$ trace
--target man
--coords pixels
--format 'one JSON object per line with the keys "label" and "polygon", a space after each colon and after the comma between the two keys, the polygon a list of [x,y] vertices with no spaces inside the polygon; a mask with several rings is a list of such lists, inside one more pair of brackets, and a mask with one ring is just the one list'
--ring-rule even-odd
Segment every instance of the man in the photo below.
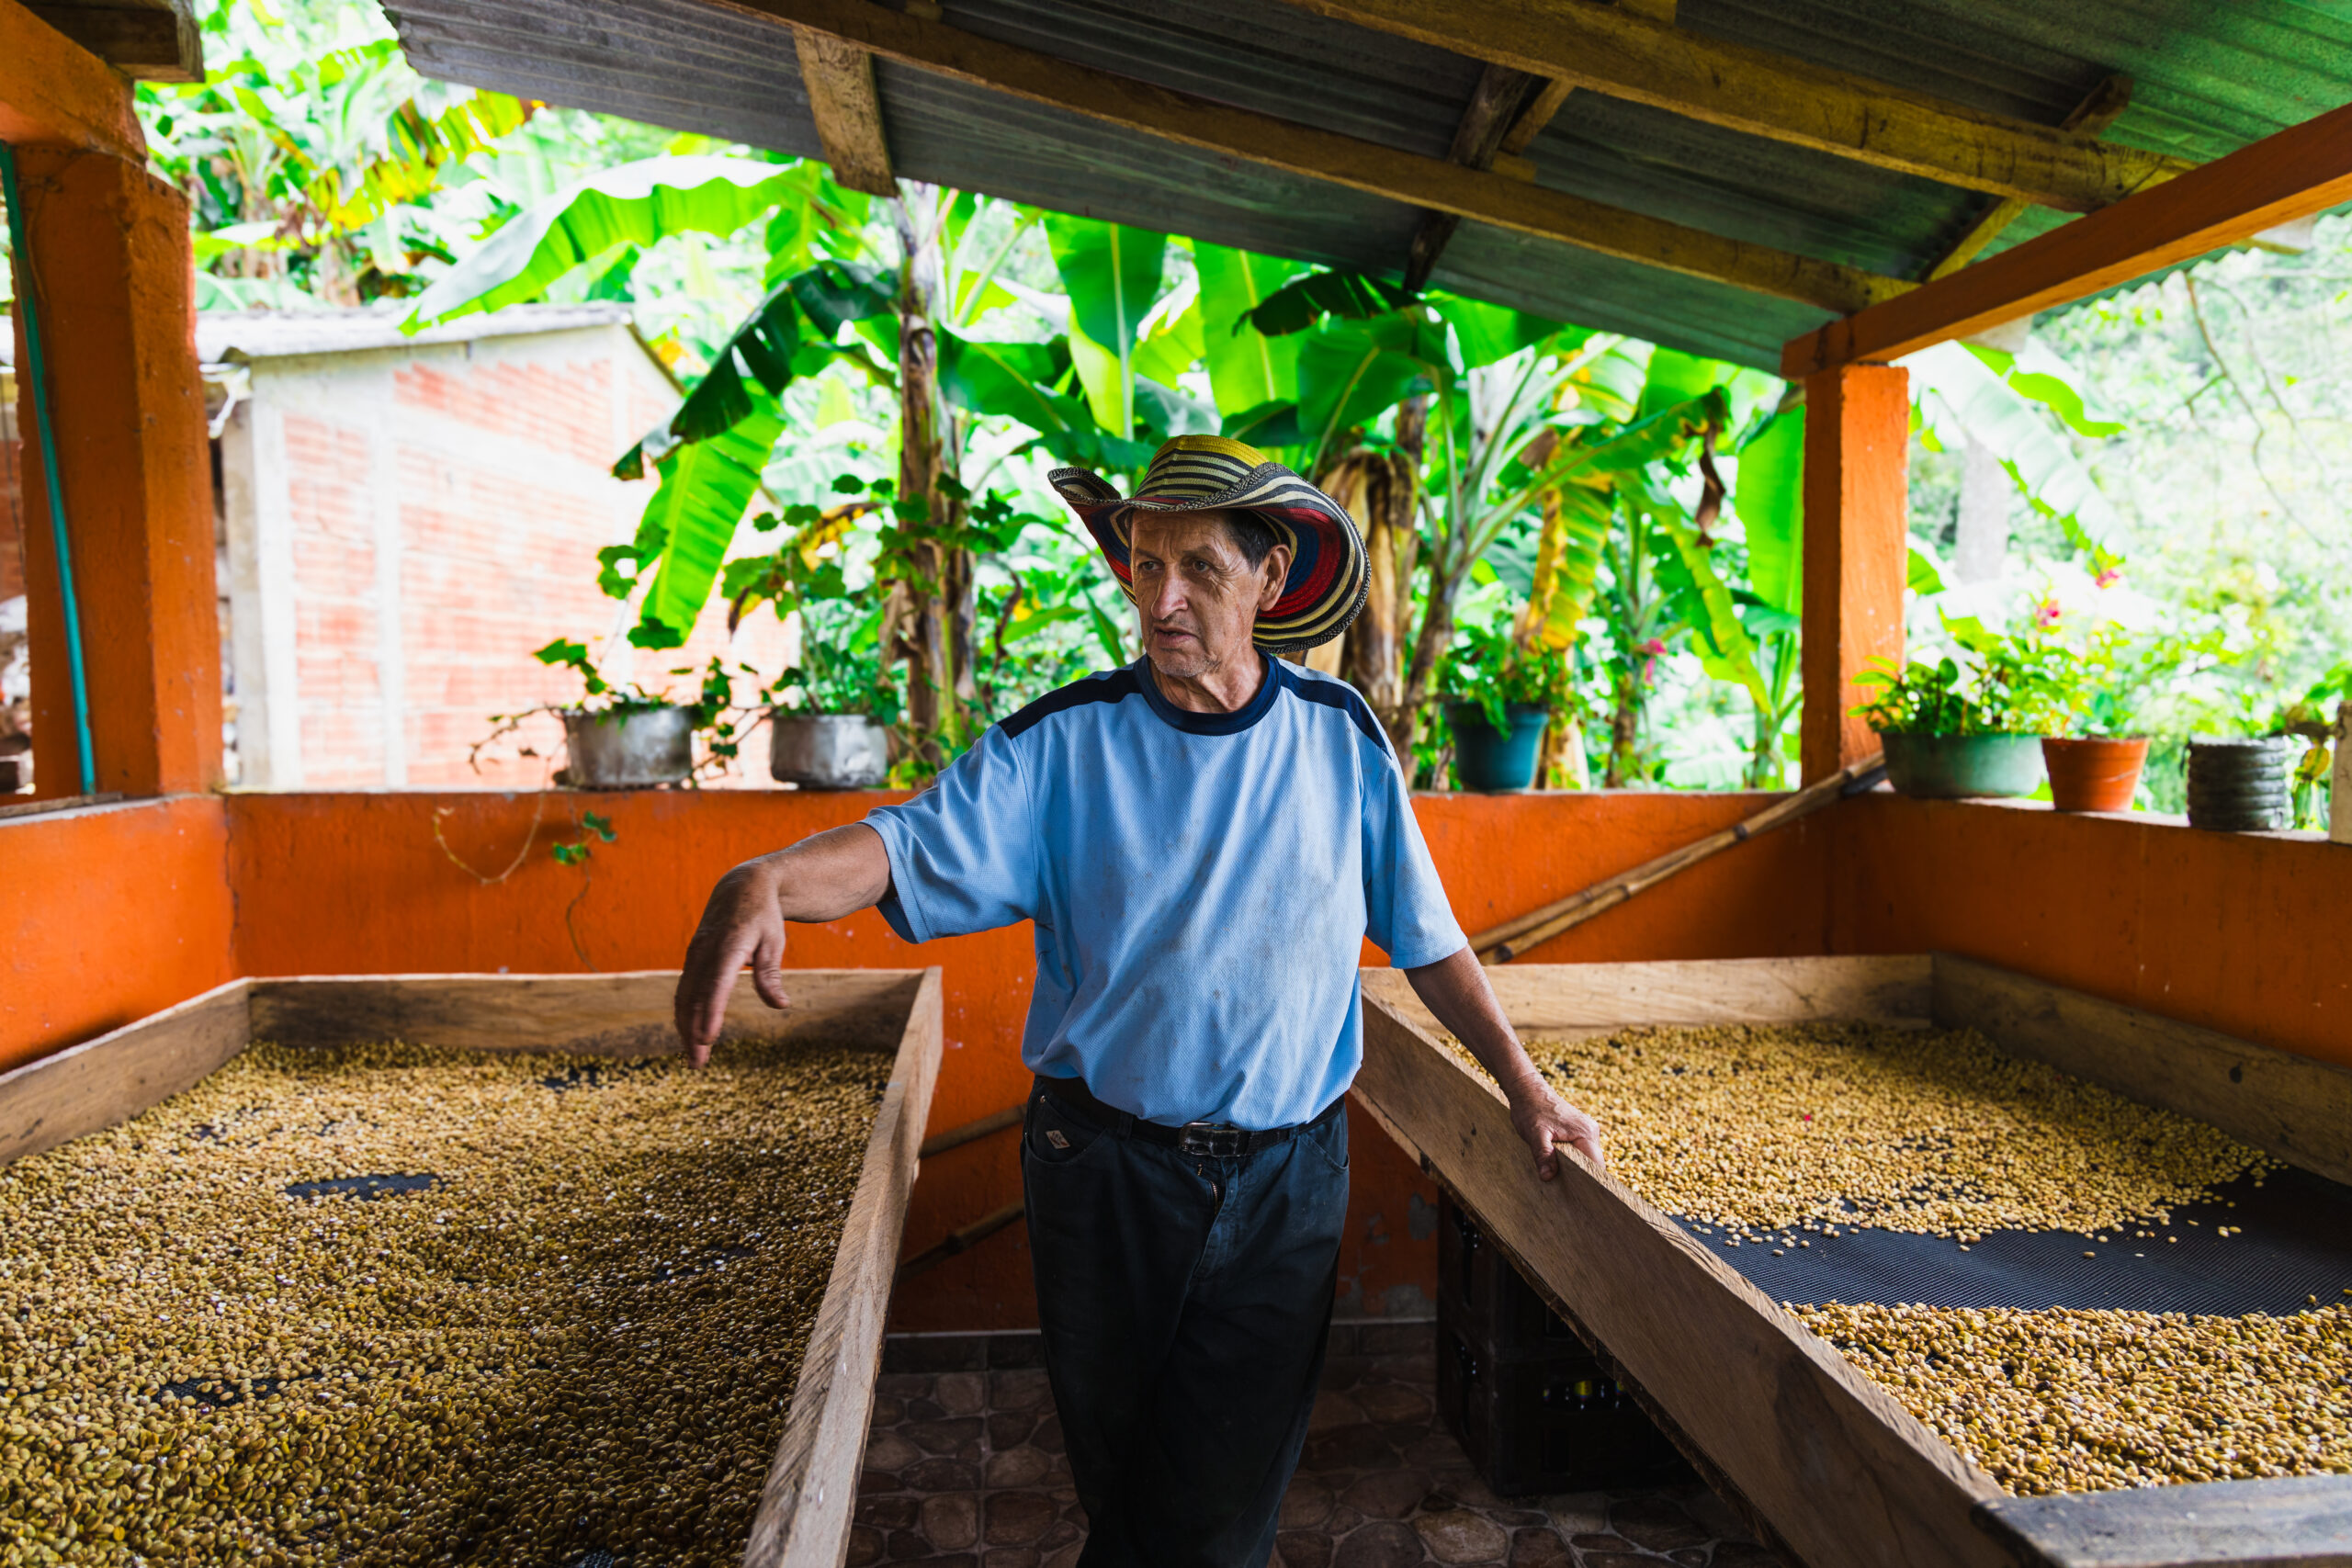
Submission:
{"label": "man", "polygon": [[1298,1459],[1322,1363],[1347,1200],[1345,1092],[1360,1062],[1359,953],[1367,933],[1504,1087],[1540,1178],[1553,1178],[1561,1146],[1600,1160],[1596,1124],[1551,1093],[1521,1048],[1450,912],[1382,728],[1346,684],[1266,656],[1336,637],[1364,602],[1365,551],[1344,509],[1238,441],[1190,435],[1163,446],[1131,501],[1083,469],[1057,470],[1052,482],[1091,527],[1140,615],[1145,658],[1054,692],[991,729],[922,795],[735,869],[720,881],[691,945],[678,993],[678,1028],[698,1066],[718,1034],[732,977],[748,962],[765,1002],[784,1008],[786,922],[833,920],[874,904],[909,942],[1035,920],[1038,970],[1023,1055],[1037,1079],[1026,1109],[1021,1164],[1048,1371],[1090,1533],[1081,1568],[1256,1568],[1269,1559],[1281,1498]]}

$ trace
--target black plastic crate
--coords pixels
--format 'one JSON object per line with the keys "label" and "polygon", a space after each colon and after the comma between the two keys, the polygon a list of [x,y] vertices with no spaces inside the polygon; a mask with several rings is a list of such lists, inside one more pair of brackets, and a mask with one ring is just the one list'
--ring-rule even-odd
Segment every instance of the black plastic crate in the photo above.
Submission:
{"label": "black plastic crate", "polygon": [[1489,1486],[1502,1495],[1684,1483],[1696,1478],[1688,1464],[1593,1354],[1480,1235],[1476,1221],[1448,1199],[1442,1205],[1436,1395],[1443,1419]]}
{"label": "black plastic crate", "polygon": [[1439,1232],[1439,1315],[1475,1347],[1498,1353],[1584,1350],[1583,1343],[1532,1288],[1529,1287],[1499,1250],[1486,1241],[1474,1216],[1458,1205],[1450,1194],[1441,1194]]}

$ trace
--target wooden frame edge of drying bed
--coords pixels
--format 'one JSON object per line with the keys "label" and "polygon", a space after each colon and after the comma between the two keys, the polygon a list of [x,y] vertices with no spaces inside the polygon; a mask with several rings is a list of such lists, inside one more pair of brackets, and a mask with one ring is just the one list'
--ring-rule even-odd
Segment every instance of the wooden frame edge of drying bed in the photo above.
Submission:
{"label": "wooden frame edge of drying bed", "polygon": [[251,1041],[249,981],[240,978],[84,1042],[34,1060],[0,1075],[0,1168],[118,1123],[196,1084],[242,1052]]}
{"label": "wooden frame edge of drying bed", "polygon": [[1399,1144],[1451,1186],[1544,1292],[1561,1303],[1809,1568],[1871,1568],[1893,1562],[1917,1568],[1999,1568],[2011,1559],[1971,1517],[1974,1506],[2004,1494],[1887,1393],[1657,1211],[1573,1155],[1564,1156],[1559,1180],[1539,1183],[1498,1089],[1383,998],[1368,996],[1358,1098]]}
{"label": "wooden frame edge of drying bed", "polygon": [[[1358,1098],[1406,1150],[1480,1217],[1488,1235],[1571,1325],[1623,1368],[1641,1401],[1766,1529],[1814,1568],[1850,1562],[1984,1561],[2057,1568],[2338,1568],[2352,1562],[2352,1477],[2329,1474],[2037,1497],[2005,1495],[1865,1377],[1645,1203],[1575,1160],[1554,1187],[1533,1180],[1497,1090],[1430,1036],[1420,1007],[1392,971],[1365,971],[1365,1066]],[[2209,1122],[2289,1161],[2341,1181],[2352,1127],[2352,1072],[2109,1001],[1956,954],[1506,966],[1487,971],[1515,1026],[1594,1032],[1641,1023],[1785,1022],[1841,1017],[1980,1029],[1997,1047],[2095,1080],[2127,1097]],[[1966,1513],[1975,1528],[1953,1533],[1949,1513],[1924,1536],[1890,1514],[1825,1485],[1818,1442],[1791,1457],[1802,1485],[1747,1454],[1724,1461],[1716,1428],[1746,1421],[1749,1444],[1791,1449],[1791,1397],[1809,1378],[1779,1341],[1795,1337],[1835,1362],[1832,1382],[1867,1383],[1860,1400],[1796,1406],[1799,1422],[1841,1416],[1862,1428],[1836,1435],[1856,1453],[1892,1449],[1932,1498],[1951,1466],[1985,1486]],[[1689,1350],[1706,1332],[1657,1325],[1691,1306],[1676,1292],[1710,1296],[1705,1312],[1748,1329],[1743,1354],[1692,1366]],[[1578,1257],[1608,1258],[1640,1278],[1596,1312],[1579,1283]],[[1866,1429],[1892,1406],[1899,1418],[1874,1442]],[[1752,1377],[1758,1337],[1772,1368],[1769,1380]],[[1864,1540],[1853,1526],[1865,1517],[1879,1527]]]}
{"label": "wooden frame edge of drying bed", "polygon": [[943,971],[934,965],[922,973],[813,1332],[803,1361],[786,1427],[763,1488],[743,1561],[746,1568],[841,1568],[845,1556],[905,1219],[944,1043]]}

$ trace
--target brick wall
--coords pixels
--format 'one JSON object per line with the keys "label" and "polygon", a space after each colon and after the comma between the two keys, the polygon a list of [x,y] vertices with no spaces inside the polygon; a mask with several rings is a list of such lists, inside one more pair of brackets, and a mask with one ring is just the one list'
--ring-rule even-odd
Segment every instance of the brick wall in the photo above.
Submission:
{"label": "brick wall", "polygon": [[[492,730],[491,716],[577,698],[579,683],[569,672],[547,669],[530,656],[560,636],[613,650],[605,673],[656,688],[693,684],[669,670],[730,648],[721,605],[706,615],[686,649],[648,654],[615,640],[630,611],[596,590],[596,550],[632,536],[652,481],[625,484],[609,477],[609,462],[673,407],[675,393],[631,335],[618,325],[256,363],[253,378],[254,518],[232,524],[272,539],[266,510],[274,465],[284,507],[276,548],[290,565],[290,611],[276,612],[290,628],[301,788],[537,787],[556,764],[560,728],[550,717],[485,751],[478,772],[468,750]],[[771,615],[749,622],[729,654],[772,673],[783,665],[782,629]],[[282,694],[240,671],[241,705],[254,709]]]}

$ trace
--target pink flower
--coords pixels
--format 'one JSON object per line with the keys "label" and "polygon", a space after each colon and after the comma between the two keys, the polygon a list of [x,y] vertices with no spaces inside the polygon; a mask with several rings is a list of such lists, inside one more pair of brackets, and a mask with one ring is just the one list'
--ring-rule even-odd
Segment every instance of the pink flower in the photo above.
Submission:
{"label": "pink flower", "polygon": [[2062,605],[2053,598],[2042,600],[2033,610],[2033,619],[2037,629],[2047,630],[2056,627],[2063,615]]}
{"label": "pink flower", "polygon": [[1653,657],[1664,654],[1667,650],[1667,646],[1662,638],[1654,637],[1641,645],[1639,651]]}
{"label": "pink flower", "polygon": [[2101,590],[2110,589],[2120,583],[2123,578],[2120,565],[2107,567],[2098,573],[2095,579],[2095,585]]}

